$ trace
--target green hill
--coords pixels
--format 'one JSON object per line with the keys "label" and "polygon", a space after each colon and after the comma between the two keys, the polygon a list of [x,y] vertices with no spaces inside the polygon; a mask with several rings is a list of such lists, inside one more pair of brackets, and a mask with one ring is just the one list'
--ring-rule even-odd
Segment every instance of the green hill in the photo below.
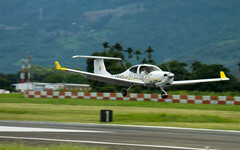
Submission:
{"label": "green hill", "polygon": [[118,42],[122,44],[125,48],[130,47],[144,51],[150,44],[155,51],[154,58],[158,64],[170,59],[176,59],[182,61],[190,62],[194,60],[199,60],[205,63],[221,63],[232,69],[237,68],[240,56],[239,44],[240,46],[240,1],[232,0],[197,0],[193,1],[189,0],[174,0],[170,1],[160,0],[134,0],[130,1],[124,0],[96,0],[88,1],[66,0],[51,1],[45,0],[38,1],[24,0],[13,0],[9,1],[5,0],[0,2],[0,58],[1,62],[0,66],[1,72],[17,72],[20,68],[20,59],[30,54],[33,55],[32,63],[44,66],[53,66],[54,60],[59,60],[63,65],[67,65],[73,67],[85,67],[85,60],[73,60],[70,56],[78,54],[89,55],[96,51],[102,51],[102,42],[107,41],[111,44]]}

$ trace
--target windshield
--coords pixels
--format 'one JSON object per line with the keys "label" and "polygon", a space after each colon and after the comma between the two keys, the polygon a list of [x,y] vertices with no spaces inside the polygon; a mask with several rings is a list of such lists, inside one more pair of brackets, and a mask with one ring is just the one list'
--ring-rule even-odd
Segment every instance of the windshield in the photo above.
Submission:
{"label": "windshield", "polygon": [[161,69],[155,66],[141,66],[139,70],[139,73],[142,74],[147,74],[154,71],[161,71]]}

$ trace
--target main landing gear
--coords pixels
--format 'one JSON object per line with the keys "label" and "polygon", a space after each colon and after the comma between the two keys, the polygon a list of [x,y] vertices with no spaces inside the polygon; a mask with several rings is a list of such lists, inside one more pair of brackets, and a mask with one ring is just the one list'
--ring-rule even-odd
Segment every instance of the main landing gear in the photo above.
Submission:
{"label": "main landing gear", "polygon": [[122,91],[122,96],[126,97],[125,96],[127,95],[127,91],[125,90]]}
{"label": "main landing gear", "polygon": [[123,97],[127,96],[127,92],[133,85],[132,83],[129,88],[127,90],[123,90],[122,92],[122,96],[125,96]]}
{"label": "main landing gear", "polygon": [[[162,92],[161,97],[162,99],[166,99],[168,96],[167,92],[161,87],[160,88]],[[123,98],[124,97],[127,96],[127,91],[134,85],[132,84],[127,90],[123,90],[122,93]]]}
{"label": "main landing gear", "polygon": [[160,88],[162,92],[161,97],[163,98],[161,99],[166,99],[168,96],[167,92],[161,87]]}

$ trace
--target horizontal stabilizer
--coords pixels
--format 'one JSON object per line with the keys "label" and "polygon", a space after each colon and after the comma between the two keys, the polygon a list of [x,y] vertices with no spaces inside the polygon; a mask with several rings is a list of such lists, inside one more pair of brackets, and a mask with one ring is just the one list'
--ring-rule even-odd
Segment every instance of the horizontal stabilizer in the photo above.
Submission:
{"label": "horizontal stabilizer", "polygon": [[76,55],[71,58],[80,58],[78,57],[82,58],[86,58],[99,59],[103,59],[116,60],[121,60],[121,58],[111,57],[97,56],[88,56],[80,55]]}

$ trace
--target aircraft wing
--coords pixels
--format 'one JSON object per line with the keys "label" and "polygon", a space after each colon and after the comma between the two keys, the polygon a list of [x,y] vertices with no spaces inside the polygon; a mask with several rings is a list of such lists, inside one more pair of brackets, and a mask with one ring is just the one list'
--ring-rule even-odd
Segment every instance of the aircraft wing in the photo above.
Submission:
{"label": "aircraft wing", "polygon": [[133,84],[136,85],[144,85],[145,83],[146,82],[132,80],[117,78],[110,76],[103,75],[97,74],[92,73],[78,70],[70,69],[66,68],[62,68],[58,62],[59,61],[55,61],[57,71],[58,70],[67,71],[83,75],[86,78],[94,80],[103,82],[108,83],[109,83],[125,86],[129,86]]}
{"label": "aircraft wing", "polygon": [[228,79],[223,71],[221,71],[220,74],[220,78],[206,79],[191,80],[176,81],[173,81],[171,85],[173,86],[182,85],[196,84],[201,83],[209,82],[224,81],[229,80],[229,77]]}

